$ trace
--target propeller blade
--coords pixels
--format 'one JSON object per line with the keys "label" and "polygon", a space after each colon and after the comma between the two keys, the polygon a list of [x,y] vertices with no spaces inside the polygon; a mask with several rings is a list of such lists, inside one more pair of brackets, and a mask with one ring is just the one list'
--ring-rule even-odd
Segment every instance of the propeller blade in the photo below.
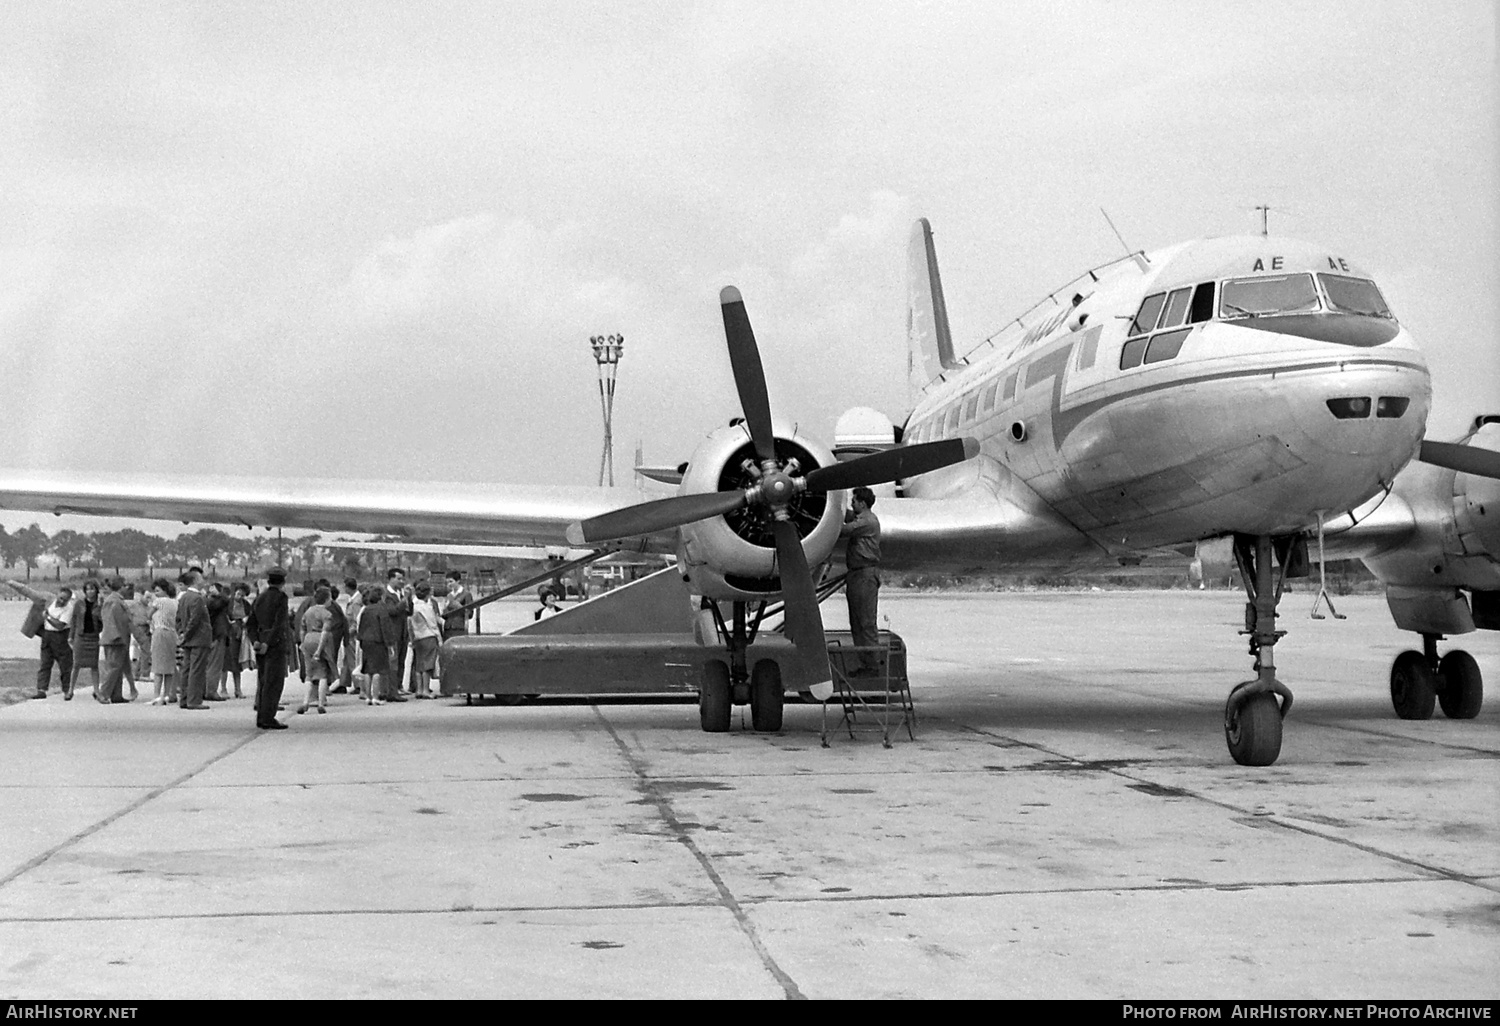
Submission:
{"label": "propeller blade", "polygon": [[900,447],[815,469],[806,476],[807,491],[824,492],[890,482],[914,476],[973,458],[979,453],[979,443],[974,439],[966,437]]}
{"label": "propeller blade", "polygon": [[1475,476],[1500,479],[1500,452],[1475,446],[1440,442],[1422,441],[1418,459],[1423,462]]}
{"label": "propeller blade", "polygon": [[828,669],[827,648],[817,597],[799,535],[790,521],[774,521],[773,526],[785,612],[785,632],[795,646],[801,660],[819,674],[809,690],[821,702],[832,695],[831,674]]}
{"label": "propeller blade", "polygon": [[742,410],[759,460],[774,458],[774,442],[767,386],[759,352],[742,298],[736,286],[726,286],[720,293],[721,308],[730,360]]}
{"label": "propeller blade", "polygon": [[723,514],[744,507],[746,500],[743,492],[727,491],[684,495],[633,505],[571,524],[565,533],[571,545],[581,545],[653,533]]}

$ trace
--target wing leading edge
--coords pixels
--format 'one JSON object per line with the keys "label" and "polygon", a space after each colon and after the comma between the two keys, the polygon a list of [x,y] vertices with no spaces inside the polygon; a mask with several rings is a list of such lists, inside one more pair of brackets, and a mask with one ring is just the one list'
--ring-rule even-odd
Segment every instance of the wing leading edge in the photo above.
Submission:
{"label": "wing leading edge", "polygon": [[[636,490],[558,486],[523,486],[425,482],[313,480],[212,477],[185,478],[145,475],[70,474],[22,470],[0,470],[0,509],[239,525],[251,528],[277,527],[322,531],[347,531],[506,545],[569,547],[564,533],[568,524],[640,501]],[[644,551],[670,551],[675,541],[675,531],[645,537],[626,546]]]}

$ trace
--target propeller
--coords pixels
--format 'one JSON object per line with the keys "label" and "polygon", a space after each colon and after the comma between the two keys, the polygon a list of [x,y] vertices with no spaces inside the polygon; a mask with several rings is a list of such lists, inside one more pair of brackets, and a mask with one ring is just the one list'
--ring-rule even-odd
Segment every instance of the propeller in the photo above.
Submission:
{"label": "propeller", "polygon": [[826,698],[829,694],[825,636],[811,574],[797,529],[788,517],[787,504],[802,492],[820,493],[888,482],[928,472],[974,457],[980,449],[971,437],[900,447],[800,474],[794,461],[785,466],[777,460],[768,392],[761,357],[739,289],[729,286],[721,290],[720,299],[728,351],[739,401],[760,469],[760,478],[750,489],[682,495],[617,509],[570,525],[566,533],[570,544],[583,545],[663,531],[750,506],[769,507],[785,609],[785,631],[800,655],[821,676],[811,689],[815,697]]}
{"label": "propeller", "polygon": [[1487,478],[1500,479],[1500,452],[1475,446],[1424,440],[1421,444],[1418,458],[1423,462],[1459,472]]}

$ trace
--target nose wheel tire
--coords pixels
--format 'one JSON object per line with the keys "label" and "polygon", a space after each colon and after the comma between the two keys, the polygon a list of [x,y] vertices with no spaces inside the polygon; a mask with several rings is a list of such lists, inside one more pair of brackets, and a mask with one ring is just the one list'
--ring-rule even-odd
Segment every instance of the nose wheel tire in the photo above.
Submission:
{"label": "nose wheel tire", "polygon": [[1482,706],[1483,693],[1481,671],[1475,659],[1467,652],[1460,650],[1453,650],[1444,655],[1439,664],[1437,699],[1445,715],[1452,719],[1471,719],[1477,716]]}
{"label": "nose wheel tire", "polygon": [[1427,659],[1422,653],[1409,650],[1398,655],[1392,667],[1390,678],[1390,689],[1393,706],[1398,717],[1405,720],[1425,720],[1432,716],[1438,692],[1438,679]]}
{"label": "nose wheel tire", "polygon": [[1282,719],[1281,710],[1274,693],[1263,692],[1252,696],[1235,706],[1234,702],[1227,703],[1225,715],[1225,735],[1229,750],[1236,763],[1247,766],[1266,766],[1275,763],[1279,755],[1282,742]]}
{"label": "nose wheel tire", "polygon": [[779,664],[769,659],[757,661],[752,671],[750,697],[753,729],[760,732],[776,732],[782,730],[783,718],[784,692]]}
{"label": "nose wheel tire", "polygon": [[732,709],[732,692],[729,667],[723,660],[710,660],[704,663],[699,699],[701,729],[706,732],[726,732],[730,729]]}

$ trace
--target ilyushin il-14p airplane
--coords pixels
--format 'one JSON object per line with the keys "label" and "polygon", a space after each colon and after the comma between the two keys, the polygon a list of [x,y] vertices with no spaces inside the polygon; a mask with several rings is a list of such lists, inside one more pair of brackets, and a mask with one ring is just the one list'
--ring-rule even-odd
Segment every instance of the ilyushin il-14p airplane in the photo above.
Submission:
{"label": "ilyushin il-14p airplane", "polygon": [[[706,436],[690,456],[674,496],[642,503],[635,489],[108,477],[0,470],[0,508],[379,533],[450,542],[676,552],[676,571],[714,617],[701,663],[699,706],[703,729],[728,730],[733,704],[749,702],[755,728],[776,731],[782,724],[783,680],[823,698],[831,680],[815,581],[835,556],[848,489],[897,481],[900,494],[879,501],[884,567],[956,572],[1107,564],[1228,537],[1248,595],[1245,630],[1255,670],[1228,693],[1223,727],[1231,755],[1239,764],[1268,765],[1277,759],[1293,694],[1276,673],[1277,605],[1287,578],[1307,573],[1312,557],[1360,557],[1384,583],[1397,627],[1422,635],[1422,650],[1402,652],[1392,667],[1389,689],[1398,716],[1473,718],[1483,700],[1480,668],[1466,652],[1436,650],[1443,637],[1500,625],[1500,416],[1480,416],[1456,443],[1424,439],[1432,389],[1425,358],[1372,279],[1347,257],[1305,242],[1262,236],[1214,238],[1124,257],[1081,274],[960,358],[952,343],[930,226],[916,222],[909,247],[908,364],[914,406],[883,447],[847,459],[773,414],[757,345],[739,290],[727,286],[719,297],[741,415]],[[749,660],[750,644],[771,601],[784,603],[784,658]]]}

